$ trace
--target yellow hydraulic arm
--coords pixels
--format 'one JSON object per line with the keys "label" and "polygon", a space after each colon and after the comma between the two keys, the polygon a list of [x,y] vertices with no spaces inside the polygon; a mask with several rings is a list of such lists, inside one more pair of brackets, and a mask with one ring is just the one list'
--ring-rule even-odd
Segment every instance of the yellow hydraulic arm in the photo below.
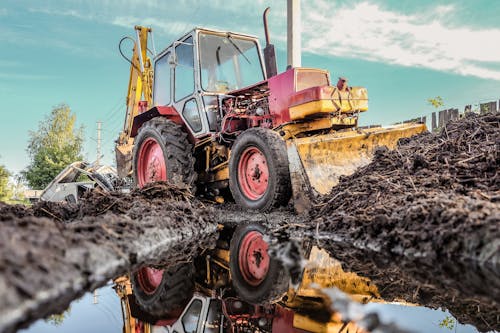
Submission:
{"label": "yellow hydraulic arm", "polygon": [[[130,63],[130,75],[126,102],[127,108],[123,130],[120,134],[115,148],[117,164],[117,169],[119,177],[125,177],[131,174],[132,170],[132,160],[133,138],[130,137],[134,117],[140,112],[139,101],[145,101],[150,108],[152,104],[152,94],[153,70],[150,59],[147,54],[148,46],[148,35],[153,32],[150,28],[139,26],[135,26],[136,36],[136,41],[129,37],[124,37],[120,42],[120,46],[123,41],[130,38],[134,41],[133,54],[131,59],[126,58]],[[120,47],[120,54],[123,54]]]}

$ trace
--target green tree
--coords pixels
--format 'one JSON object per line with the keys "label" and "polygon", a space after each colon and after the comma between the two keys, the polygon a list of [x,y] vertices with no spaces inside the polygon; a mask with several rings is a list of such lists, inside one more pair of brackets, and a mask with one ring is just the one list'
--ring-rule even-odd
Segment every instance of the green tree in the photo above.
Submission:
{"label": "green tree", "polygon": [[44,121],[39,122],[38,131],[30,131],[27,151],[31,160],[29,166],[22,173],[29,186],[34,189],[41,189],[47,186],[53,178],[69,164],[75,161],[82,159],[83,131],[83,127],[76,128],[76,117],[67,105],[62,104],[52,108],[51,112]]}
{"label": "green tree", "polygon": [[0,201],[6,201],[10,199],[12,195],[12,191],[10,186],[9,183],[10,172],[8,171],[4,165],[0,165]]}
{"label": "green tree", "polygon": [[443,99],[439,96],[437,96],[433,98],[429,98],[428,97],[427,102],[435,108],[437,109],[443,106],[444,104]]}

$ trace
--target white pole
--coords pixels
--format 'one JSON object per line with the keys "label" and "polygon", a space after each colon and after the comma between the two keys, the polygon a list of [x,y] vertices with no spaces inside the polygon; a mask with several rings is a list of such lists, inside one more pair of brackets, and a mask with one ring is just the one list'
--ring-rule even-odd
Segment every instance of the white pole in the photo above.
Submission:
{"label": "white pole", "polygon": [[300,4],[300,0],[287,0],[287,63],[288,67],[301,67],[301,21]]}
{"label": "white pole", "polygon": [[101,151],[101,126],[102,122],[98,120],[97,125],[97,156],[96,163],[98,167],[100,165]]}

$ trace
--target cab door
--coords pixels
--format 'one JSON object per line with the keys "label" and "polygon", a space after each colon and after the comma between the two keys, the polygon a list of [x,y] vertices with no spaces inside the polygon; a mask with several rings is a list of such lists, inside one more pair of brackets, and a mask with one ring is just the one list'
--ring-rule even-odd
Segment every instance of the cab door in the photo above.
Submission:
{"label": "cab door", "polygon": [[196,93],[197,89],[195,70],[195,54],[194,37],[191,35],[176,43],[175,48],[174,90],[174,105],[176,109],[181,115],[188,127],[195,137],[199,137],[208,131],[206,122],[201,116],[202,104],[198,93]]}

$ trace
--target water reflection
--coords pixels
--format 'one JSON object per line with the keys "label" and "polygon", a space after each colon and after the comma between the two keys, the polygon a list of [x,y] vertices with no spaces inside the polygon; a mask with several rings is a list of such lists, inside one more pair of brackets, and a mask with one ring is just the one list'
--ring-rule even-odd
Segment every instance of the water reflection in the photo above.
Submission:
{"label": "water reflection", "polygon": [[28,328],[18,331],[24,333],[46,333],[65,332],[80,333],[99,332],[118,333],[122,332],[123,322],[120,307],[120,300],[113,288],[113,284],[110,284],[91,293],[87,293],[81,298],[72,302],[69,309],[58,315],[53,315],[44,320],[40,320],[36,322]]}
{"label": "water reflection", "polygon": [[[493,331],[491,324],[498,326],[499,311],[494,301],[488,301],[488,293],[494,300],[497,293],[494,274],[489,275],[469,269],[466,276],[454,274],[459,287],[455,287],[442,272],[451,270],[438,266],[433,280],[421,272],[408,272],[402,269],[406,264],[400,261],[394,262],[385,257],[380,258],[330,243],[317,243],[323,247],[312,247],[299,280],[286,294],[272,302],[256,305],[243,301],[232,289],[228,277],[223,275],[223,269],[213,271],[208,268],[210,260],[218,260],[218,267],[228,266],[229,253],[220,249],[194,261],[196,269],[196,291],[179,310],[162,317],[143,310],[138,304],[129,276],[120,277],[110,284],[73,302],[67,311],[37,322],[21,332],[122,332],[126,333],[177,332],[215,333],[230,332],[386,332],[453,332],[464,333],[479,332],[476,327],[458,322],[472,323],[482,331]],[[260,237],[249,239],[249,247],[262,263],[268,259],[262,258]],[[258,277],[261,272],[250,265],[248,273]],[[331,254],[337,254],[342,261],[332,258]],[[471,309],[469,304],[474,304],[475,308]],[[473,284],[463,284],[469,280]],[[465,290],[466,297],[461,294]]]}
{"label": "water reflection", "polygon": [[[431,309],[421,305],[400,300],[388,302],[382,298],[380,289],[369,278],[361,276],[353,272],[345,272],[340,262],[330,257],[325,250],[313,247],[300,284],[278,301],[261,305],[252,305],[232,296],[226,297],[216,290],[209,290],[199,287],[191,300],[180,315],[168,318],[155,318],[137,309],[129,279],[124,277],[117,280],[116,289],[121,299],[124,322],[124,332],[198,332],[330,332],[370,332],[370,326],[379,332],[478,332],[473,326],[460,324],[449,312],[438,309]],[[343,299],[343,295],[349,295],[348,299]]]}

